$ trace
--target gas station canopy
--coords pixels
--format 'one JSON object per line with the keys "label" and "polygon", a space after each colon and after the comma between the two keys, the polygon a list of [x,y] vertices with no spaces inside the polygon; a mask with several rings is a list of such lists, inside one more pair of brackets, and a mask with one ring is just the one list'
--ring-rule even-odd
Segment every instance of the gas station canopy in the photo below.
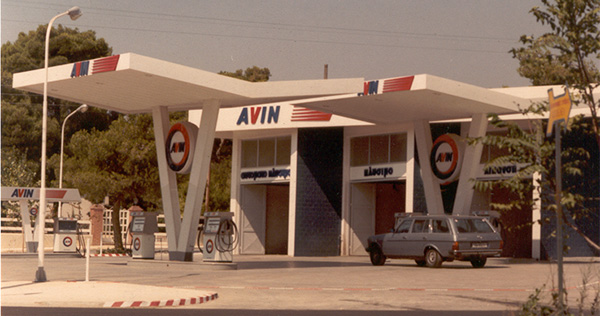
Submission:
{"label": "gas station canopy", "polygon": [[386,124],[416,121],[437,121],[466,118],[470,118],[475,114],[487,113],[508,114],[518,113],[518,105],[527,106],[531,103],[526,99],[496,91],[426,74],[411,76],[377,80],[364,83],[363,91],[359,94],[332,100],[322,100],[311,102],[301,102],[302,106],[309,108],[378,124]]}
{"label": "gas station canopy", "polygon": [[[417,120],[433,121],[466,118],[478,113],[496,113],[500,114],[517,113],[517,104],[528,105],[529,100],[500,92],[430,75],[418,75],[365,82],[363,78],[263,82],[253,83],[173,63],[131,53],[127,53],[98,59],[50,67],[48,81],[48,95],[54,97],[127,114],[151,112],[154,107],[167,107],[169,111],[200,109],[207,100],[219,100],[221,108],[262,104],[304,99],[297,105],[378,124],[410,122]],[[15,74],[13,82],[13,88],[43,94],[44,68]],[[332,98],[320,98],[313,101],[306,100],[324,96],[336,96]]]}
{"label": "gas station canopy", "polygon": [[[151,112],[154,107],[165,106],[171,111],[200,109],[207,100],[219,100],[221,108],[276,102],[305,98],[360,92],[364,78],[267,82],[249,82],[131,53],[127,53],[98,59],[50,67],[48,78],[48,95],[54,97],[127,114]],[[15,74],[13,82],[13,88],[43,94],[44,68]]]}

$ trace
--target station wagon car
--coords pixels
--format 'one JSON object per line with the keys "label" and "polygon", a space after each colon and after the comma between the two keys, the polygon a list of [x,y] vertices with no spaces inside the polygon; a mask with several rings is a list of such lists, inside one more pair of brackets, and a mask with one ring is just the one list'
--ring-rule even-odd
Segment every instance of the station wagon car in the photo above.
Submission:
{"label": "station wagon car", "polygon": [[383,265],[387,258],[402,259],[414,259],[419,266],[440,267],[442,262],[455,260],[470,261],[473,267],[480,268],[485,265],[488,257],[500,255],[503,245],[501,235],[490,224],[486,218],[475,216],[428,215],[414,214],[397,214],[395,228],[389,233],[376,235],[369,237],[366,250],[369,254],[373,265]]}

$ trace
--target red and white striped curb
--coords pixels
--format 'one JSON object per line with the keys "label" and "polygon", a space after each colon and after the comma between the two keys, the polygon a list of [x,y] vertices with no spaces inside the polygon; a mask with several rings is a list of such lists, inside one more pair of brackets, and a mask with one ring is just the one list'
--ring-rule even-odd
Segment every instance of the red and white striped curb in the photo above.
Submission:
{"label": "red and white striped curb", "polygon": [[128,256],[128,254],[114,253],[109,253],[107,254],[90,254],[90,257],[124,257]]}
{"label": "red and white striped curb", "polygon": [[104,304],[104,307],[116,308],[139,307],[159,307],[176,306],[180,306],[196,304],[200,304],[206,302],[216,300],[219,294],[215,293],[204,296],[182,299],[156,300],[158,301],[122,301],[108,302]]}

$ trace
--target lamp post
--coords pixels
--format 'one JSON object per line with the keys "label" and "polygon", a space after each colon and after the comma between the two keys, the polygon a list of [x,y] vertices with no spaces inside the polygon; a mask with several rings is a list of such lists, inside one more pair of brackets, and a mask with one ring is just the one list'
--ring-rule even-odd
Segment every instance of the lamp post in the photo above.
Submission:
{"label": "lamp post", "polygon": [[[88,104],[84,104],[80,106],[76,109],[76,110],[70,113],[64,120],[62,125],[61,134],[61,148],[60,157],[59,178],[59,188],[62,188],[62,184],[63,164],[64,140],[64,135],[66,123],[69,118],[77,112],[80,111],[82,113],[86,112],[88,108]],[[62,218],[62,202],[59,202],[59,211],[58,216]]]}
{"label": "lamp post", "polygon": [[45,57],[44,64],[45,74],[43,88],[43,105],[42,128],[41,164],[41,177],[40,200],[40,210],[38,216],[38,267],[35,278],[35,282],[45,282],[47,280],[44,268],[44,238],[45,222],[46,200],[46,161],[47,125],[47,100],[49,45],[49,40],[53,22],[62,16],[69,15],[72,20],[75,20],[82,15],[80,8],[76,6],[69,9],[69,10],[57,15],[51,19],[48,25],[45,40]]}

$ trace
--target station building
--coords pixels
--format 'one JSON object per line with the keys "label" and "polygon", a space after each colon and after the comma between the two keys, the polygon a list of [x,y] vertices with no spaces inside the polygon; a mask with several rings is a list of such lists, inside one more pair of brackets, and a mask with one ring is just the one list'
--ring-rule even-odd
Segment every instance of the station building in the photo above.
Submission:
{"label": "station building", "polygon": [[[421,80],[429,81],[431,87],[436,84],[454,87],[457,91],[454,96],[464,103],[477,102],[477,94],[486,94],[489,103],[494,103],[493,98],[502,99],[501,93],[521,100],[521,106],[547,99],[548,87],[530,87],[495,89],[485,89],[428,75],[420,75],[365,82],[363,92],[352,95],[223,109],[218,120],[216,137],[231,139],[233,143],[231,186],[231,209],[240,228],[241,242],[237,252],[241,254],[284,254],[295,256],[365,255],[366,238],[371,235],[389,232],[394,227],[394,213],[415,212],[428,212],[421,172],[421,164],[432,164],[430,157],[418,158],[414,122],[404,119],[394,121],[394,117],[415,114],[389,112],[389,119],[384,111],[376,120],[362,120],[361,112],[380,111],[377,104],[391,101],[378,99],[383,94],[400,94],[391,102],[415,104],[422,105],[424,111],[444,110],[449,99],[437,98],[434,88],[431,94],[412,88],[413,82]],[[458,212],[462,214],[493,214],[499,220],[505,244],[503,256],[523,258],[545,258],[554,254],[552,229],[546,229],[544,236],[538,220],[542,217],[540,203],[536,209],[522,209],[502,214],[492,211],[490,203],[507,203],[516,197],[504,188],[485,192],[474,191],[471,203]],[[476,159],[476,180],[494,180],[515,175],[521,166],[511,164],[487,169],[484,163],[501,154],[497,149],[484,147],[480,159]],[[433,140],[452,134],[463,138],[468,137],[471,117],[455,120],[440,120],[429,123]],[[441,184],[442,201],[445,213],[457,213],[452,208],[457,192],[457,180]],[[344,108],[346,104],[356,104],[365,110],[352,111],[354,119],[315,109]],[[571,244],[579,245],[571,255],[591,255],[591,251],[573,234]],[[504,116],[526,126],[529,122],[520,114]],[[190,111],[190,121],[199,123],[200,111]],[[485,134],[505,132],[486,125]],[[536,192],[528,192],[533,200]],[[593,228],[594,234],[598,236],[598,228]]]}
{"label": "station building", "polygon": [[[562,94],[562,87],[529,87],[490,89],[425,74],[366,81],[362,78],[251,83],[192,68],[135,54],[129,53],[52,67],[49,67],[47,95],[126,114],[152,113],[163,205],[167,234],[170,260],[192,261],[202,201],[214,136],[233,140],[231,184],[231,206],[240,234],[239,254],[284,254],[295,256],[365,255],[365,239],[370,235],[389,231],[393,226],[395,213],[412,212],[467,214],[490,211],[490,203],[510,201],[513,197],[506,191],[477,192],[473,190],[472,179],[489,180],[514,174],[520,166],[508,165],[490,169],[484,167],[485,162],[498,153],[481,145],[465,146],[461,139],[483,136],[487,133],[503,133],[489,126],[486,114],[495,113],[528,124],[518,109],[548,98],[548,88]],[[504,231],[505,256],[540,258],[551,251],[551,225],[540,226],[541,204],[532,209],[504,214],[501,223],[521,228]],[[171,139],[169,111],[190,111],[189,121],[199,126],[195,137],[184,136],[177,149],[185,149],[176,166],[191,171],[184,209],[180,210],[177,183],[168,144]],[[45,72],[41,69],[15,74],[13,88],[42,93]],[[600,235],[597,215],[587,232],[597,241]],[[583,251],[568,254],[586,255],[585,246]],[[574,243],[583,244],[572,234]]]}

